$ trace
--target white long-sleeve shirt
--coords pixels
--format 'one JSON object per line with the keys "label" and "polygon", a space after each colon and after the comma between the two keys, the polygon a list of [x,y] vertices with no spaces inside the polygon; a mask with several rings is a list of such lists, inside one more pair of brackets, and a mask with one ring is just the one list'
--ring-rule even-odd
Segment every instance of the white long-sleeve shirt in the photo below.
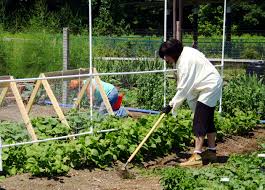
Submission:
{"label": "white long-sleeve shirt", "polygon": [[220,97],[222,85],[222,78],[217,70],[205,56],[204,54],[193,48],[188,47],[184,47],[182,52],[176,64],[178,81],[177,79],[177,92],[169,104],[173,107],[173,112],[175,112],[178,107],[182,104],[185,99],[187,99],[189,105],[192,110],[195,111],[196,102],[199,101],[213,108],[217,103],[217,102]]}

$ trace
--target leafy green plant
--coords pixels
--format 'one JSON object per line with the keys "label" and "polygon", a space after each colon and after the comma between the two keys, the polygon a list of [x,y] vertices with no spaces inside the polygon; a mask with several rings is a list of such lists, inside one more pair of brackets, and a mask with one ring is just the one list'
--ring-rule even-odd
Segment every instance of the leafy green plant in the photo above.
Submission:
{"label": "leafy green plant", "polygon": [[[211,166],[202,168],[194,169],[187,169],[178,167],[164,170],[161,180],[162,185],[164,190],[187,189],[212,189],[216,190],[223,189],[261,189],[265,188],[265,184],[264,180],[265,174],[259,169],[264,167],[264,161],[257,157],[257,152],[249,155],[235,155],[229,158],[228,163],[223,166]],[[230,181],[223,181],[223,178],[228,178]]]}
{"label": "leafy green plant", "polygon": [[258,52],[253,48],[249,48],[245,49],[242,53],[241,57],[247,59],[260,59],[262,58],[262,54],[261,56],[259,52]]}
{"label": "leafy green plant", "polygon": [[217,130],[217,138],[221,138],[225,136],[236,135],[242,135],[246,134],[255,128],[259,122],[260,117],[254,112],[250,111],[245,112],[237,108],[236,107],[230,117],[228,114],[222,114],[216,113],[215,116],[215,123]]}
{"label": "leafy green plant", "polygon": [[241,110],[245,112],[249,111],[253,111],[257,113],[265,113],[265,101],[264,103],[265,95],[265,85],[254,76],[250,77],[246,75],[241,75],[235,77],[228,81],[227,85],[224,86],[223,93],[223,98],[222,96],[223,101],[222,108],[224,113],[226,113],[229,115],[233,115],[235,112],[232,110],[237,109]]}
{"label": "leafy green plant", "polygon": [[[91,126],[93,126],[93,134],[85,136],[81,136],[74,139],[68,139],[23,146],[6,148],[3,149],[3,164],[5,175],[13,175],[17,173],[30,172],[34,175],[45,176],[63,175],[67,173],[70,168],[93,167],[104,168],[111,165],[116,160],[126,161],[133,152],[139,143],[145,136],[154,124],[158,117],[157,115],[149,115],[142,117],[137,120],[130,118],[103,117],[98,115],[91,121],[87,113],[80,113],[76,110],[72,110],[67,117],[71,128],[62,125],[58,119],[50,117],[42,118],[37,118],[32,121],[34,129],[39,139],[62,136],[72,133],[86,132],[90,131]],[[158,156],[162,156],[169,153],[174,149],[184,149],[193,142],[191,110],[179,110],[177,117],[168,116],[163,119],[159,127],[149,138],[132,161],[137,162],[154,159]],[[256,115],[250,112],[245,113],[241,111],[237,110],[234,117],[223,118],[216,113],[216,121],[218,130],[222,132],[218,136],[222,136],[231,134],[244,133],[252,129],[256,123]],[[29,141],[29,137],[24,126],[2,122],[0,125],[0,134],[5,144],[9,144],[24,141]],[[107,133],[99,133],[98,131],[105,129],[116,129],[115,131]]]}

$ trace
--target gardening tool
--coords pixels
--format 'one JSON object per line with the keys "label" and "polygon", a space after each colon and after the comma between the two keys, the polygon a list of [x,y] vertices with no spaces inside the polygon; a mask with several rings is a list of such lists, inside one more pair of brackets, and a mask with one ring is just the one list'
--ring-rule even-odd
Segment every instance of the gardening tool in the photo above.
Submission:
{"label": "gardening tool", "polygon": [[128,178],[128,176],[132,176],[128,173],[127,166],[129,163],[134,157],[146,141],[153,132],[157,127],[158,126],[165,115],[165,113],[164,113],[162,114],[161,114],[159,118],[151,129],[142,141],[137,147],[131,155],[125,164],[122,168],[120,172],[121,177],[126,178]]}

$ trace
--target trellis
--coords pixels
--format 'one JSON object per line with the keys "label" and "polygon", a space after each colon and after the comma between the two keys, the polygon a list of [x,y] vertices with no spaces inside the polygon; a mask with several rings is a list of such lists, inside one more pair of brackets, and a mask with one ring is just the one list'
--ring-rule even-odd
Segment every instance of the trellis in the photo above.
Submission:
{"label": "trellis", "polygon": [[[4,88],[3,89],[0,96],[0,105],[1,105],[7,93],[9,88],[10,88],[13,94],[15,99],[21,115],[26,127],[28,132],[30,135],[33,141],[37,140],[37,137],[32,126],[28,113],[25,107],[22,99],[17,86],[16,82],[12,81],[13,82],[8,82],[0,83],[0,88]],[[0,80],[12,80],[15,78],[12,76],[2,76],[1,75]]]}

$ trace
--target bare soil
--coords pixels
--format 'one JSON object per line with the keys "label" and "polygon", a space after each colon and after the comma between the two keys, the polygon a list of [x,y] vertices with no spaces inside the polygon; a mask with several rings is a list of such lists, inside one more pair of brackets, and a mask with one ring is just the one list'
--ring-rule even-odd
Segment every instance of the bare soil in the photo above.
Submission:
{"label": "bare soil", "polygon": [[[44,177],[43,178],[31,176],[30,174],[23,174],[10,177],[3,180],[0,184],[0,190],[33,190],[37,189],[46,190],[159,190],[163,188],[159,185],[160,176],[147,176],[140,173],[138,169],[132,168],[129,170],[135,174],[135,179],[123,179],[117,174],[119,174],[114,168],[108,168],[105,170],[90,170],[86,169],[82,170],[71,170],[66,176],[62,176],[50,178]],[[246,136],[233,136],[217,143],[218,155],[217,153],[219,163],[225,163],[231,154],[242,154],[255,151],[259,149],[259,142],[265,142],[265,128],[259,127]],[[174,167],[185,158],[189,157],[189,153],[185,152],[175,152],[164,157],[158,158],[154,160],[142,163],[145,170],[150,171],[154,168]],[[9,108],[8,111],[3,112],[3,109],[0,110],[0,120],[6,119],[10,119],[18,118],[18,110]],[[39,114],[52,115],[55,113],[51,111],[51,109],[43,106],[39,107],[34,106],[32,112],[31,116],[38,116]],[[139,113],[135,113],[135,117],[139,117]],[[192,148],[188,151],[191,152]],[[13,115],[15,112],[15,118]]]}

